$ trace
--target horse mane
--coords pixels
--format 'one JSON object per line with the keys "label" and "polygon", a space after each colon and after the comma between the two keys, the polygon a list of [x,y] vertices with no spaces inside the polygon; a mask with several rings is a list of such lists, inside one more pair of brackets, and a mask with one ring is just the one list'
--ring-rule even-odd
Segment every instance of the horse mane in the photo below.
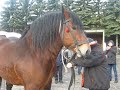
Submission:
{"label": "horse mane", "polygon": [[[45,48],[46,45],[50,45],[49,46],[53,44],[53,43],[59,35],[59,32],[60,20],[62,24],[61,26],[62,28],[60,29],[64,30],[62,29],[63,27],[63,23],[64,19],[62,13],[63,12],[52,12],[47,14],[46,14],[38,18],[31,24],[30,29],[25,32],[22,36],[22,39],[25,35],[26,34],[28,33],[26,32],[30,32],[32,37],[31,40],[32,38],[32,44],[34,48]],[[74,24],[77,25],[82,28],[82,24],[79,20],[79,19],[74,13],[70,12],[70,15]]]}
{"label": "horse mane", "polygon": [[27,33],[28,33],[29,29],[24,29],[24,30],[21,37],[20,38],[20,39],[24,38]]}

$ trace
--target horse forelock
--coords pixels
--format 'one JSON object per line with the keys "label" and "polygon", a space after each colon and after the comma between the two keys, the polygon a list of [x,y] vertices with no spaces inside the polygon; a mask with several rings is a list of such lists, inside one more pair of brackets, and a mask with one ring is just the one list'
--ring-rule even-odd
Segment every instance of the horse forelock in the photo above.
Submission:
{"label": "horse forelock", "polygon": [[[53,46],[52,45],[60,35],[59,36],[59,31],[60,23],[62,23],[61,26],[62,31],[63,29],[62,30],[63,26],[63,18],[62,18],[63,16],[61,12],[54,12],[47,14],[38,18],[31,24],[30,28],[31,29],[27,31],[31,33],[32,45],[33,47],[37,49],[38,48],[43,49],[47,46],[45,45],[49,46]],[[79,19],[74,13],[70,12],[70,15],[74,24],[80,26],[78,27],[82,27],[82,25]],[[23,38],[25,36],[24,34]]]}

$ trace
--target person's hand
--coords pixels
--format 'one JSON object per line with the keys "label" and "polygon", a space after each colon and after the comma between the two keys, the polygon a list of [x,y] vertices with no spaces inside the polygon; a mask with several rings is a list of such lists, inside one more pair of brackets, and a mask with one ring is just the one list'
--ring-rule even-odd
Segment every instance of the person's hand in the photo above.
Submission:
{"label": "person's hand", "polygon": [[110,42],[109,41],[108,46],[112,47],[113,45],[114,44]]}
{"label": "person's hand", "polygon": [[73,65],[70,63],[69,62],[66,66],[68,67],[66,68],[71,68]]}
{"label": "person's hand", "polygon": [[107,55],[105,55],[106,57],[107,59]]}
{"label": "person's hand", "polygon": [[108,46],[107,45],[106,50],[108,50],[112,47]]}

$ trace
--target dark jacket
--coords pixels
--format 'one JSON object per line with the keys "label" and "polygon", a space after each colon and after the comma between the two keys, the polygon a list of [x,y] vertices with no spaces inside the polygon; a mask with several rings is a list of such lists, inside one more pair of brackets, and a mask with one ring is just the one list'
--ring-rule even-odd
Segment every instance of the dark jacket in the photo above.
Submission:
{"label": "dark jacket", "polygon": [[82,58],[78,58],[74,60],[72,60],[72,63],[75,65],[79,65],[85,67],[84,74],[84,86],[85,88],[94,89],[108,89],[110,88],[110,84],[109,77],[107,70],[107,64],[105,55],[104,55],[102,50],[99,45],[95,44],[97,45],[92,46],[91,53],[91,54],[84,59]]}
{"label": "dark jacket", "polygon": [[112,46],[111,49],[110,49],[106,51],[107,59],[108,64],[116,64],[116,56],[117,50],[116,46]]}
{"label": "dark jacket", "polygon": [[59,66],[63,65],[62,62],[62,58],[61,51],[60,51],[57,58],[57,66]]}

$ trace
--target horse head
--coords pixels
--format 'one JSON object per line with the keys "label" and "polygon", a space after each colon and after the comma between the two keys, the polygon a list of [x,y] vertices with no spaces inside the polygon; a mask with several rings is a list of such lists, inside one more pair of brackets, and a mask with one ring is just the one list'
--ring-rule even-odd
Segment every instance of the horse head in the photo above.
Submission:
{"label": "horse head", "polygon": [[[59,32],[60,32],[63,44],[63,45],[69,49],[70,49],[75,52],[77,52],[77,54],[80,58],[80,56],[84,56],[90,53],[91,50],[89,45],[88,40],[83,30],[82,29],[82,25],[77,15],[76,15],[72,12],[71,12],[68,10],[64,8],[63,7],[62,12],[63,16],[62,23],[61,22],[59,28]],[[61,25],[63,22],[63,28],[61,28]],[[62,29],[64,30],[61,30]]]}

